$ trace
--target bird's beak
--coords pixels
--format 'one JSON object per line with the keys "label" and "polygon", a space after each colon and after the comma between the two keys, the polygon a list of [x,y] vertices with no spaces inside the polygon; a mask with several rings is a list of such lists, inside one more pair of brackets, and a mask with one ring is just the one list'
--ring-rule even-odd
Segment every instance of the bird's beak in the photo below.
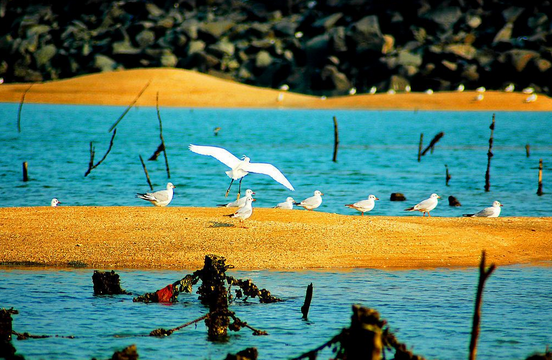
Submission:
{"label": "bird's beak", "polygon": [[376,197],[375,200],[380,200],[380,199]]}
{"label": "bird's beak", "polygon": [[252,199],[252,201],[256,201],[256,199]]}
{"label": "bird's beak", "polygon": [[321,193],[321,195],[324,195],[324,193]]}
{"label": "bird's beak", "polygon": [[503,204],[500,204],[501,207],[503,207]]}
{"label": "bird's beak", "polygon": [[438,195],[437,198],[441,199],[440,195],[439,197]]}
{"label": "bird's beak", "polygon": [[257,193],[253,192],[251,193],[254,195]]}

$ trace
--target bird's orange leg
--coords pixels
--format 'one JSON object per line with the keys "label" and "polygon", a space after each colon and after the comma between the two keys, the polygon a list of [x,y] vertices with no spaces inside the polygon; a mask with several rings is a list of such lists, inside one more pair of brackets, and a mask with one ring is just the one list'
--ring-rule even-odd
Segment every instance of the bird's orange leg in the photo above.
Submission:
{"label": "bird's orange leg", "polygon": [[234,180],[235,179],[232,179],[228,188],[226,192],[225,197],[229,196],[228,195]]}

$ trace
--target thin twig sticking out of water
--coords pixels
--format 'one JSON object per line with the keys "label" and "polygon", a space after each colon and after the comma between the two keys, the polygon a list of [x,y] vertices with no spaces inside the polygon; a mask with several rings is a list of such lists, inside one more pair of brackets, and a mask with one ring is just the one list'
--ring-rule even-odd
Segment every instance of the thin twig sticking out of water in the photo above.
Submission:
{"label": "thin twig sticking out of water", "polygon": [[495,264],[491,264],[491,265],[486,271],[485,266],[485,251],[482,251],[480,266],[480,274],[476,298],[473,320],[472,327],[472,331],[469,350],[470,350],[469,356],[469,360],[475,360],[477,352],[477,343],[480,330],[481,307],[482,303],[483,291],[485,283],[492,273],[496,268]]}
{"label": "thin twig sticking out of water", "polygon": [[18,112],[18,116],[17,123],[18,132],[21,133],[21,118],[22,108],[27,94],[34,84],[31,84],[24,92],[20,101]]}
{"label": "thin twig sticking out of water", "polygon": [[110,132],[114,130],[119,123],[129,111],[135,104],[151,83],[151,79],[150,79],[143,88],[134,100],[127,108],[114,124],[111,126],[108,132]]}
{"label": "thin twig sticking out of water", "polygon": [[141,155],[139,155],[140,160],[145,174],[146,176],[147,181],[150,188],[153,192],[153,187],[147,170],[146,166]]}
{"label": "thin twig sticking out of water", "polygon": [[85,174],[84,173],[85,178],[91,171],[97,167],[104,161],[111,150],[114,142],[114,140],[116,133],[116,129],[114,129],[112,137],[110,143],[109,147],[107,151],[100,161],[98,161],[95,165],[94,163],[95,149],[91,140],[90,145],[90,156],[89,167]]}
{"label": "thin twig sticking out of water", "polygon": [[164,155],[167,174],[167,175],[170,180],[170,172],[167,153],[165,144],[163,136],[163,129],[162,122],[159,109],[159,92],[157,92],[156,101],[157,116],[159,121],[160,135],[161,144],[158,149],[162,149]]}

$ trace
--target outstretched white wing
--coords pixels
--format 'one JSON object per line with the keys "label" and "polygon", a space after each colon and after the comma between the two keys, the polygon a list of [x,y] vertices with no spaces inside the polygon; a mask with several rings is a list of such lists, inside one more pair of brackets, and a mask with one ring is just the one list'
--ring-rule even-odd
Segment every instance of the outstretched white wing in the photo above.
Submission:
{"label": "outstretched white wing", "polygon": [[284,175],[274,166],[270,164],[266,163],[250,163],[244,166],[244,170],[250,172],[254,173],[258,173],[267,175],[271,177],[276,181],[293,191],[294,191],[294,188]]}
{"label": "outstretched white wing", "polygon": [[242,161],[225,149],[219,147],[211,146],[201,146],[190,144],[189,148],[192,152],[203,155],[211,156],[215,158],[229,167],[233,169],[235,167]]}

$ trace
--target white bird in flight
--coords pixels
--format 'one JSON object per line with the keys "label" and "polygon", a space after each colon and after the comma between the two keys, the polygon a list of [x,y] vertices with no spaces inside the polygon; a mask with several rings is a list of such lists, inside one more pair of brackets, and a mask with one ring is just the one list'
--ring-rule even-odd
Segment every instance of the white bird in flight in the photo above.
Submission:
{"label": "white bird in flight", "polygon": [[285,209],[289,210],[293,209],[293,204],[294,206],[295,200],[291,197],[287,197],[286,201],[278,204],[274,208]]}
{"label": "white bird in flight", "polygon": [[376,196],[371,194],[372,195],[369,195],[367,199],[356,202],[352,204],[347,204],[344,206],[352,208],[361,212],[361,216],[363,216],[365,212],[369,212],[370,211],[374,208],[375,204],[375,200],[380,200]]}
{"label": "white bird in flight", "polygon": [[245,196],[245,202],[244,206],[240,208],[235,212],[232,214],[226,215],[224,215],[232,218],[236,218],[243,221],[247,219],[251,216],[253,211],[252,204],[253,201],[256,201],[256,199],[253,199],[252,196],[248,195],[249,196]]}
{"label": "white bird in flight", "polygon": [[60,204],[62,203],[56,198],[53,198],[51,201],[51,207],[56,207]]}
{"label": "white bird in flight", "polygon": [[498,201],[494,201],[492,207],[488,207],[476,213],[472,214],[463,214],[464,217],[499,217],[499,216],[501,212],[501,208],[503,205]]}
{"label": "white bird in flight", "polygon": [[232,179],[228,188],[225,196],[228,196],[228,194],[234,181],[239,179],[238,199],[239,199],[241,190],[241,183],[244,177],[250,173],[256,173],[268,175],[287,188],[293,191],[294,189],[290,182],[286,178],[274,165],[266,163],[251,163],[250,158],[244,155],[242,161],[228,151],[222,148],[213,146],[200,146],[191,144],[189,147],[190,150],[198,154],[212,156],[232,169],[225,173]]}
{"label": "white bird in flight", "polygon": [[246,192],[246,197],[243,197],[232,202],[225,204],[220,204],[217,206],[222,207],[236,207],[240,208],[246,205],[246,198],[247,196],[252,197],[252,195],[255,195],[255,191],[254,193],[251,189],[247,189]]}
{"label": "white bird in flight", "polygon": [[172,200],[173,196],[173,189],[176,187],[170,182],[169,182],[166,189],[151,193],[145,193],[141,194],[141,193],[136,194],[136,197],[146,200],[152,203],[153,205],[161,207],[167,206]]}
{"label": "white bird in flight", "polygon": [[434,209],[437,205],[438,203],[438,199],[440,199],[440,196],[434,193],[428,199],[424,200],[421,202],[410,208],[405,209],[405,211],[418,211],[422,212],[422,216],[426,216],[425,215],[426,212],[430,218],[430,211]]}
{"label": "white bird in flight", "polygon": [[322,203],[322,197],[320,196],[324,195],[323,193],[318,190],[314,191],[314,196],[308,198],[298,203],[296,201],[295,205],[300,206],[308,210],[312,210],[318,208]]}

